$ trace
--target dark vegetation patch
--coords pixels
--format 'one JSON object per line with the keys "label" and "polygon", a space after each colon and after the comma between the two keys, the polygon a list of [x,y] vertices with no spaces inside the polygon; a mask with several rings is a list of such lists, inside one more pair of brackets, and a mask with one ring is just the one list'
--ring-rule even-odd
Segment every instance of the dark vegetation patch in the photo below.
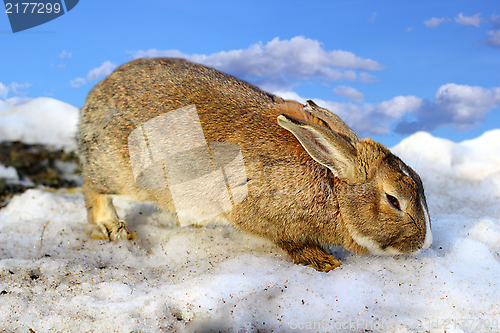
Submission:
{"label": "dark vegetation patch", "polygon": [[[0,164],[7,167],[10,166],[16,169],[21,181],[17,182],[0,178],[0,208],[6,206],[12,196],[15,194],[21,193],[30,188],[42,186],[58,189],[59,188],[72,188],[78,185],[76,181],[67,177],[61,165],[71,165],[78,166],[78,158],[74,152],[67,153],[62,150],[55,150],[40,144],[27,144],[20,142],[0,142]],[[78,173],[78,167],[75,167],[76,171]]]}

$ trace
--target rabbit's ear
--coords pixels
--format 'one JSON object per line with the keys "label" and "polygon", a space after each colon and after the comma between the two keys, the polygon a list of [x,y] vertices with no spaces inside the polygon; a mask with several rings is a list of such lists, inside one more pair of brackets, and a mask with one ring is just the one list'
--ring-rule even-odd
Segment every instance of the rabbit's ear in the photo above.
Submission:
{"label": "rabbit's ear", "polygon": [[364,182],[367,178],[366,170],[358,161],[356,149],[339,134],[325,127],[314,124],[286,115],[280,115],[277,119],[279,125],[291,132],[298,140],[307,152],[314,160],[330,169],[338,178],[350,184],[359,184]]}
{"label": "rabbit's ear", "polygon": [[[327,125],[325,126],[331,129],[331,130],[340,134],[350,143],[353,144],[360,141],[359,137],[357,135],[342,119],[332,112],[315,104],[312,100],[307,100],[307,103],[304,107],[304,109],[310,117],[315,117],[320,119]],[[308,120],[307,116],[304,120]]]}

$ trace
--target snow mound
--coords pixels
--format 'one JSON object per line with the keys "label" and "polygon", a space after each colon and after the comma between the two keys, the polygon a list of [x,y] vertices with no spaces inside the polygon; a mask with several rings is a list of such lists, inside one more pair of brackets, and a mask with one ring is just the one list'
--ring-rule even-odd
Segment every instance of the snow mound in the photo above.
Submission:
{"label": "snow mound", "polygon": [[403,140],[391,150],[420,175],[423,181],[429,207],[432,212],[440,211],[453,212],[464,217],[478,217],[485,216],[496,217],[500,216],[500,128],[486,132],[478,138],[457,143],[441,138],[436,138],[425,132],[419,132]]}
{"label": "snow mound", "polygon": [[72,150],[76,149],[76,138],[75,134],[79,117],[79,109],[69,104],[47,97],[40,97],[21,105],[6,107],[4,103],[0,105],[0,141],[22,141],[29,144],[39,143],[49,145],[59,149]]}
{"label": "snow mound", "polygon": [[9,108],[11,107],[10,104],[7,103],[1,100],[0,101],[0,114],[5,111]]}
{"label": "snow mound", "polygon": [[10,166],[6,167],[4,165],[0,164],[0,178],[12,180],[17,181],[19,181],[19,177],[16,169],[15,168]]}
{"label": "snow mound", "polygon": [[418,132],[402,141],[391,149],[394,153],[402,158],[406,163],[417,166],[421,163],[426,165],[426,173],[432,172],[446,174],[463,179],[474,180],[482,180],[490,175],[500,171],[500,128],[486,132],[478,138],[457,143],[441,138],[436,138],[426,132]]}

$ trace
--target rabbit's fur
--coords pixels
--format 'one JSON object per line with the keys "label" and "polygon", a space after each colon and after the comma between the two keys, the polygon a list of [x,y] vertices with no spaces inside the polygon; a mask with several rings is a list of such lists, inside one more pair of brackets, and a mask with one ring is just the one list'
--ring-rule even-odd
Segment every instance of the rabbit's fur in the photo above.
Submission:
{"label": "rabbit's fur", "polygon": [[417,174],[384,146],[369,139],[361,140],[338,116],[308,100],[307,105],[281,99],[243,81],[208,67],[179,59],[159,58],[155,59],[137,59],[118,68],[92,89],[82,110],[78,139],[84,179],[84,192],[89,222],[98,227],[92,236],[115,240],[131,238],[131,233],[123,220],[119,220],[109,194],[125,194],[142,201],[150,201],[165,209],[175,211],[171,193],[168,189],[148,189],[139,187],[134,179],[129,152],[128,140],[133,130],[144,125],[147,121],[171,111],[194,105],[198,113],[206,142],[232,142],[241,149],[245,170],[248,194],[242,201],[223,214],[238,229],[268,238],[287,252],[295,263],[310,266],[325,272],[342,264],[322,248],[328,245],[340,245],[354,253],[395,254],[411,254],[427,248],[432,241],[428,211],[421,180]]}

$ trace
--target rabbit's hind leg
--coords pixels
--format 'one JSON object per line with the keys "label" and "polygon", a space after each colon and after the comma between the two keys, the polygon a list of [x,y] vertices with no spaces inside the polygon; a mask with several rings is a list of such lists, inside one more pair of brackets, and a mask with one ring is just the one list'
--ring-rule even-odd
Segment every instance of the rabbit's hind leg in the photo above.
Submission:
{"label": "rabbit's hind leg", "polygon": [[92,239],[109,239],[115,241],[122,240],[133,239],[134,235],[130,231],[124,220],[119,220],[118,216],[110,196],[104,194],[100,194],[92,190],[90,185],[84,182],[83,189],[86,205],[89,225],[86,230]]}

